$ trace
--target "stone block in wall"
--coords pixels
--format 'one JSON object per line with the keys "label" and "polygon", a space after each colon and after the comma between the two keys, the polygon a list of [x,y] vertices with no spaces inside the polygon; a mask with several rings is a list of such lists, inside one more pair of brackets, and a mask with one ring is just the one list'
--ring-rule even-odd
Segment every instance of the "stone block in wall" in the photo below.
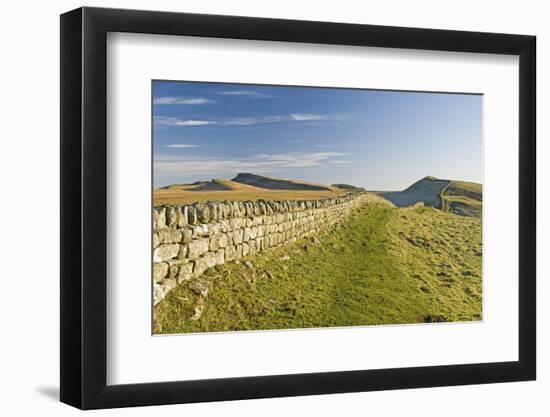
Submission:
{"label": "stone block in wall", "polygon": [[166,227],[165,208],[163,207],[158,207],[153,210],[153,216],[154,228],[162,228]]}
{"label": "stone block in wall", "polygon": [[244,224],[244,220],[240,218],[233,218],[229,220],[230,229],[233,230],[241,228]]}
{"label": "stone block in wall", "polygon": [[231,230],[229,222],[229,220],[221,220],[218,224],[220,227],[220,233],[226,233]]}
{"label": "stone block in wall", "polygon": [[225,203],[218,203],[217,211],[218,219],[219,221],[228,217],[228,211],[227,207]]}
{"label": "stone block in wall", "polygon": [[254,206],[253,202],[246,202],[245,204],[245,208],[246,216],[251,217],[253,217],[255,214]]}
{"label": "stone block in wall", "polygon": [[243,229],[236,229],[232,231],[232,236],[234,244],[241,244],[243,241],[243,236],[244,234]]}
{"label": "stone block in wall", "polygon": [[159,246],[160,242],[158,233],[154,232],[156,233],[153,233],[153,248],[155,248]]}
{"label": "stone block in wall", "polygon": [[177,207],[176,212],[177,221],[177,225],[180,229],[181,228],[185,227],[188,223],[187,216],[187,208],[188,207],[185,206],[181,207]]}
{"label": "stone block in wall", "polygon": [[247,242],[251,237],[251,228],[248,227],[244,229],[243,234],[243,242]]}
{"label": "stone block in wall", "polygon": [[209,210],[210,216],[210,221],[214,222],[218,220],[219,216],[218,211],[218,205],[215,203],[207,203],[207,206]]}
{"label": "stone block in wall", "polygon": [[177,283],[176,279],[170,278],[168,278],[158,283],[163,291],[165,295],[172,290],[177,287]]}
{"label": "stone block in wall", "polygon": [[265,216],[261,215],[263,216],[256,217],[253,219],[253,223],[252,226],[259,226],[263,224],[265,219]]}
{"label": "stone block in wall", "polygon": [[192,260],[197,258],[205,253],[209,250],[209,238],[200,238],[191,241],[188,245],[188,252],[187,257]]}
{"label": "stone block in wall", "polygon": [[180,250],[178,254],[178,258],[181,259],[186,259],[188,254],[188,245],[187,245],[183,244],[185,245],[180,245]]}
{"label": "stone block in wall", "polygon": [[204,257],[200,257],[195,260],[194,265],[193,272],[193,276],[197,277],[203,274],[208,268],[209,267],[207,261]]}
{"label": "stone block in wall", "polygon": [[173,243],[178,243],[182,241],[182,233],[180,230],[172,229],[162,229],[157,232],[159,241],[160,244]]}
{"label": "stone block in wall", "polygon": [[242,246],[242,256],[246,256],[248,255],[250,251],[249,244],[247,243],[243,243]]}
{"label": "stone block in wall", "polygon": [[162,288],[159,284],[155,283],[154,282],[153,291],[153,299],[154,305],[158,304],[165,296],[164,292]]}
{"label": "stone block in wall", "polygon": [[222,233],[222,227],[220,223],[213,223],[209,224],[209,233],[207,234],[212,235]]}
{"label": "stone block in wall", "polygon": [[160,262],[177,257],[180,249],[180,246],[177,244],[164,244],[154,249],[153,256],[153,262]]}
{"label": "stone block in wall", "polygon": [[208,268],[211,268],[217,265],[217,261],[218,261],[217,257],[216,252],[208,252],[203,255],[203,257],[204,259],[207,264]]}
{"label": "stone block in wall", "polygon": [[168,261],[169,269],[168,278],[176,278],[178,274],[183,261],[178,259],[179,260],[170,260]]}
{"label": "stone block in wall", "polygon": [[217,251],[218,249],[227,247],[229,243],[227,235],[224,233],[221,233],[213,235],[210,238],[210,244],[209,249],[212,251]]}
{"label": "stone block in wall", "polygon": [[196,224],[198,225],[190,226],[190,230],[192,230],[192,237],[195,238],[206,236],[209,234],[209,226],[205,224]]}
{"label": "stone block in wall", "polygon": [[195,209],[197,216],[198,221],[202,223],[208,223],[210,220],[210,210],[208,206],[204,204],[195,204]]}
{"label": "stone block in wall", "polygon": [[251,240],[248,242],[249,250],[249,255],[253,255],[256,254],[257,250],[257,244],[256,240]]}
{"label": "stone block in wall", "polygon": [[166,224],[168,227],[172,227],[176,225],[177,223],[177,215],[175,207],[171,206],[167,207],[165,211],[166,215]]}
{"label": "stone block in wall", "polygon": [[225,263],[225,250],[223,249],[219,249],[219,250],[215,252],[216,259],[216,263],[217,265],[221,265]]}
{"label": "stone block in wall", "polygon": [[195,209],[195,207],[187,207],[187,216],[188,224],[197,224],[197,217]]}
{"label": "stone block in wall", "polygon": [[183,231],[183,243],[188,244],[192,239],[193,231],[190,229],[186,229],[184,230]]}
{"label": "stone block in wall", "polygon": [[178,283],[189,280],[192,278],[194,264],[191,262],[188,263],[180,265],[179,272],[177,278]]}
{"label": "stone block in wall", "polygon": [[226,262],[234,260],[237,258],[237,250],[236,246],[233,245],[229,245],[229,246],[225,248],[225,260]]}
{"label": "stone block in wall", "polygon": [[154,282],[156,282],[160,281],[165,278],[168,274],[169,269],[169,265],[164,262],[160,262],[162,263],[154,263],[153,266],[153,274]]}

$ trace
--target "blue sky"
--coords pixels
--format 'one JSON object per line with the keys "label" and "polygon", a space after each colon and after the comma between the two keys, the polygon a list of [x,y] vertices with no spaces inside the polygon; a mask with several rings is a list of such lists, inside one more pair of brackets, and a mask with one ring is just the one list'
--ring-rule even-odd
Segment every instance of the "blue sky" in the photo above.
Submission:
{"label": "blue sky", "polygon": [[329,184],[347,183],[373,190],[400,190],[428,174],[441,178],[482,182],[482,95],[424,93],[306,87],[293,87],[191,82],[153,81],[153,119],[154,187],[223,177],[230,180],[240,171],[275,177],[297,179]]}

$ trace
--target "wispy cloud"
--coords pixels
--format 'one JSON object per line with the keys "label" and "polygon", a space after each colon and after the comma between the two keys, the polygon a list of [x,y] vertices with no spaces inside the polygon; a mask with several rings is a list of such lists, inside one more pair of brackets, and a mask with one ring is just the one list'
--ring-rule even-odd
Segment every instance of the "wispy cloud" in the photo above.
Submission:
{"label": "wispy cloud", "polygon": [[207,120],[193,119],[187,119],[187,120],[176,117],[155,116],[153,121],[155,126],[161,126],[165,127],[176,126],[202,126],[210,124],[216,124],[215,122]]}
{"label": "wispy cloud", "polygon": [[211,124],[215,124],[217,123],[211,121],[205,120],[176,120],[173,124],[173,125],[178,126],[202,126]]}
{"label": "wispy cloud", "polygon": [[[295,168],[306,168],[319,166],[332,163],[344,163],[341,158],[347,154],[335,152],[290,152],[292,153],[269,154],[261,154],[246,158],[224,159],[220,159],[205,157],[199,159],[180,156],[168,155],[155,155],[155,174],[190,174],[198,176],[232,172],[247,171],[259,172],[263,173],[275,170]],[[351,161],[346,161],[345,163],[354,163]]]}
{"label": "wispy cloud", "polygon": [[262,93],[252,90],[231,90],[227,91],[220,91],[216,94],[230,96],[238,96],[242,98],[258,99],[261,98],[272,98],[273,96],[268,94]]}
{"label": "wispy cloud", "polygon": [[287,122],[304,122],[313,121],[330,120],[329,115],[311,114],[302,114],[294,113],[287,115],[261,116],[257,117],[239,117],[229,118],[207,119],[183,119],[175,117],[171,117],[155,116],[154,121],[155,125],[170,126],[177,126],[186,127],[212,125],[233,126],[247,126],[259,124],[263,124]]}
{"label": "wispy cloud", "polygon": [[195,148],[199,147],[198,145],[194,144],[167,144],[169,145],[165,145],[165,147],[170,148]]}
{"label": "wispy cloud", "polygon": [[321,115],[317,114],[307,114],[293,113],[295,114],[290,114],[290,118],[293,120],[298,121],[306,121],[319,120],[323,120],[325,117]]}
{"label": "wispy cloud", "polygon": [[261,161],[268,161],[274,163],[274,165],[278,165],[289,168],[317,166],[324,162],[330,162],[330,158],[346,155],[345,154],[336,152],[325,152],[301,153],[289,152],[291,153],[271,154],[263,154],[257,155],[257,159]]}
{"label": "wispy cloud", "polygon": [[200,97],[181,97],[168,96],[164,97],[158,97],[153,100],[153,104],[158,105],[172,105],[176,104],[191,105],[200,105],[210,103],[213,101],[211,100]]}

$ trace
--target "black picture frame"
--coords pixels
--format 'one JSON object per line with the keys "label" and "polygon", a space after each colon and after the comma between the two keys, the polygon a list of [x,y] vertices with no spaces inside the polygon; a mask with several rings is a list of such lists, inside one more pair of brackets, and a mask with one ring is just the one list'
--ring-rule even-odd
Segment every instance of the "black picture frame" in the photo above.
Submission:
{"label": "black picture frame", "polygon": [[[536,376],[536,143],[535,137],[536,77],[536,38],[532,36],[273,19],[83,7],[61,15],[61,371],[61,401],[82,409],[89,409],[275,397],[533,380]],[[283,375],[264,376],[107,386],[107,284],[107,180],[106,41],[108,32],[121,32],[327,44],[518,55],[519,61],[519,350],[519,361]]]}

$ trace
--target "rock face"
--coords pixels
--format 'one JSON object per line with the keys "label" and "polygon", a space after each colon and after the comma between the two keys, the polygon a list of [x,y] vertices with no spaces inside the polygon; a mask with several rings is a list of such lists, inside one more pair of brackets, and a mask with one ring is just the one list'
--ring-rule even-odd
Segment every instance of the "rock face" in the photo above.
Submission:
{"label": "rock face", "polygon": [[397,192],[384,192],[380,194],[400,208],[401,207],[413,205],[418,202],[422,202],[429,207],[442,208],[441,192],[450,184],[450,180],[442,180],[432,177],[426,177],[416,182],[403,191]]}
{"label": "rock face", "polygon": [[209,268],[291,242],[306,236],[311,236],[328,227],[344,219],[350,211],[368,201],[371,194],[361,192],[340,197],[316,200],[296,201],[269,201],[265,200],[215,203],[211,202],[194,204],[187,206],[162,206],[153,208],[153,260],[154,304],[160,302],[176,285],[200,276]]}

